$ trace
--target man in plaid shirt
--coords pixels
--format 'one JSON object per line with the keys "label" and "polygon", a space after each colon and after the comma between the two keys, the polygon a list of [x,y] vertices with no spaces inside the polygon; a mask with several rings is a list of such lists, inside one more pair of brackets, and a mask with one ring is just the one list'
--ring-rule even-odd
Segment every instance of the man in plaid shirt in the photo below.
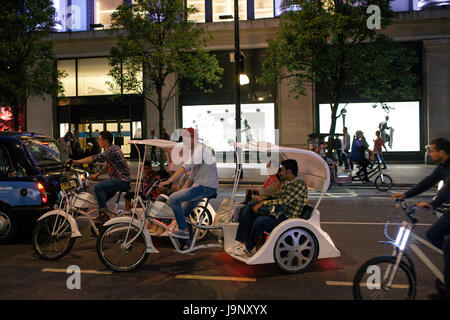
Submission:
{"label": "man in plaid shirt", "polygon": [[287,219],[294,218],[299,218],[303,207],[307,204],[308,190],[304,181],[297,176],[298,170],[298,166],[296,160],[288,159],[281,163],[282,167],[280,173],[285,183],[278,194],[276,194],[275,199],[269,200],[264,200],[260,197],[255,197],[258,203],[252,202],[242,210],[239,215],[239,225],[235,239],[240,243],[230,251],[237,256],[252,256],[256,251],[255,246],[261,235],[265,232],[270,232],[278,225]]}
{"label": "man in plaid shirt", "polygon": [[99,140],[100,147],[105,149],[105,152],[78,160],[73,160],[73,164],[91,163],[99,161],[101,162],[106,161],[106,166],[96,173],[91,176],[91,180],[95,180],[100,175],[109,172],[110,180],[102,181],[95,185],[94,191],[98,201],[99,207],[99,217],[95,219],[95,223],[102,225],[104,223],[108,220],[107,201],[113,197],[116,192],[121,191],[128,191],[130,184],[130,174],[128,165],[119,146],[113,145],[113,135],[108,131],[104,131],[100,133]]}

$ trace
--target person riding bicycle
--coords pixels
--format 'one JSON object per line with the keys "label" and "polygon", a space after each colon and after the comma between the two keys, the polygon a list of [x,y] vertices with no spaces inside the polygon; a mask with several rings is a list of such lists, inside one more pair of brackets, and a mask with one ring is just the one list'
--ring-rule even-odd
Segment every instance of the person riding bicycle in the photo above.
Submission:
{"label": "person riding bicycle", "polygon": [[91,179],[95,180],[98,176],[107,172],[108,172],[111,179],[99,182],[95,185],[94,192],[98,201],[99,209],[99,215],[95,220],[94,218],[96,224],[104,224],[108,219],[107,201],[113,197],[116,192],[127,190],[130,186],[130,173],[129,168],[122,151],[120,147],[113,144],[113,135],[108,131],[104,131],[100,133],[99,139],[100,147],[105,149],[105,152],[77,160],[73,160],[74,165],[75,164],[91,163],[99,161],[106,161],[106,166],[95,174],[91,175]]}
{"label": "person riding bicycle", "polygon": [[[174,174],[167,180],[160,183],[161,187],[168,185],[176,181],[187,172],[191,172],[189,179],[194,182],[192,186],[173,193],[169,196],[168,205],[172,208],[179,228],[170,233],[170,235],[179,238],[186,239],[190,239],[190,231],[185,219],[185,215],[189,215],[202,199],[216,194],[219,185],[218,174],[215,157],[210,149],[200,142],[198,136],[198,131],[191,128],[183,129],[182,135],[184,148],[183,149],[183,161]],[[180,204],[184,202],[184,207]]]}
{"label": "person riding bicycle", "polygon": [[[427,190],[436,185],[440,180],[444,180],[444,187],[438,193],[437,197],[429,203],[425,202],[420,202],[415,205],[421,208],[435,209],[450,199],[450,141],[445,138],[439,138],[432,141],[430,144],[429,150],[432,160],[439,163],[432,173],[405,193],[396,193],[392,195],[392,199],[399,198],[406,199],[422,193]],[[444,276],[445,284],[436,279],[436,287],[440,294],[446,298],[450,298],[450,216],[444,214],[443,216],[439,218],[427,232],[426,236],[432,244],[444,251]]]}
{"label": "person riding bicycle", "polygon": [[368,176],[367,168],[370,164],[369,160],[365,156],[366,150],[369,151],[367,142],[362,131],[358,130],[355,134],[350,155],[350,159],[356,162],[361,166],[361,170],[364,176],[364,182],[367,183],[371,182]]}

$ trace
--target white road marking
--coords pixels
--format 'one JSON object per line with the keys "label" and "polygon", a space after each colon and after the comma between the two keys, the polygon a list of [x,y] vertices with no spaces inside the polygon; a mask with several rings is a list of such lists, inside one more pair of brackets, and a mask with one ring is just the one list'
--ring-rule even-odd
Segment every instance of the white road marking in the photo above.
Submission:
{"label": "white road marking", "polygon": [[[325,224],[344,225],[386,225],[386,222],[327,222],[321,221],[321,224]],[[416,226],[431,226],[432,224],[417,223]],[[396,223],[393,222],[388,224],[392,225],[401,225],[401,223],[397,223]]]}

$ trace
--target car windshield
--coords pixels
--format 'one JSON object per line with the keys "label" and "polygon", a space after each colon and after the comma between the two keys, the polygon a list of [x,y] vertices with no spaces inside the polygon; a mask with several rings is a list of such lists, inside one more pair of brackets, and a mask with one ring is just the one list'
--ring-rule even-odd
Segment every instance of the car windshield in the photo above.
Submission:
{"label": "car windshield", "polygon": [[67,155],[56,141],[52,139],[43,137],[22,137],[22,141],[26,148],[31,158],[35,165],[40,166],[47,166],[60,165],[65,163],[68,159]]}

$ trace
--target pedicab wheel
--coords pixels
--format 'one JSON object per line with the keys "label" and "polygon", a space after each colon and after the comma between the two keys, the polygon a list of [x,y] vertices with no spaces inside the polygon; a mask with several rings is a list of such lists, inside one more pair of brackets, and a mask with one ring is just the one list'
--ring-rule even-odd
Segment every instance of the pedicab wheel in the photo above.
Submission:
{"label": "pedicab wheel", "polygon": [[355,276],[353,283],[353,294],[355,300],[414,300],[416,293],[416,283],[415,278],[411,269],[404,261],[401,261],[394,277],[391,288],[387,288],[386,284],[387,280],[384,280],[385,275],[387,270],[392,270],[397,258],[393,256],[381,256],[370,259],[360,267]]}
{"label": "pedicab wheel", "polygon": [[380,191],[387,191],[391,189],[393,185],[393,181],[391,177],[389,175],[384,174],[377,176],[377,178],[375,180],[375,184],[376,188]]}
{"label": "pedicab wheel", "polygon": [[317,238],[307,229],[300,227],[295,227],[284,232],[277,240],[274,249],[274,259],[279,268],[286,273],[300,273],[305,271],[314,263],[318,256],[319,248]]}
{"label": "pedicab wheel", "polygon": [[75,239],[71,237],[71,227],[69,221],[64,217],[57,215],[51,215],[39,221],[34,228],[32,236],[32,244],[35,252],[42,260],[55,260],[61,258],[69,252],[74,245]]}
{"label": "pedicab wheel", "polygon": [[[191,223],[193,224],[193,231],[194,233],[196,229],[195,225],[196,225],[200,222],[200,218],[203,211],[203,207],[196,207],[192,212],[190,216]],[[213,222],[212,216],[208,209],[205,209],[205,217],[202,223],[202,226],[211,226]],[[208,232],[208,230],[200,229],[198,235],[197,240],[200,240],[204,238]]]}
{"label": "pedicab wheel", "polygon": [[101,233],[97,239],[97,243],[96,247],[98,257],[105,266],[112,270],[122,272],[131,271],[135,269],[145,262],[148,256],[146,242],[146,240],[142,232],[137,237],[134,241],[130,242],[140,232],[139,228],[133,225],[130,226],[129,223],[119,223],[110,226]]}

